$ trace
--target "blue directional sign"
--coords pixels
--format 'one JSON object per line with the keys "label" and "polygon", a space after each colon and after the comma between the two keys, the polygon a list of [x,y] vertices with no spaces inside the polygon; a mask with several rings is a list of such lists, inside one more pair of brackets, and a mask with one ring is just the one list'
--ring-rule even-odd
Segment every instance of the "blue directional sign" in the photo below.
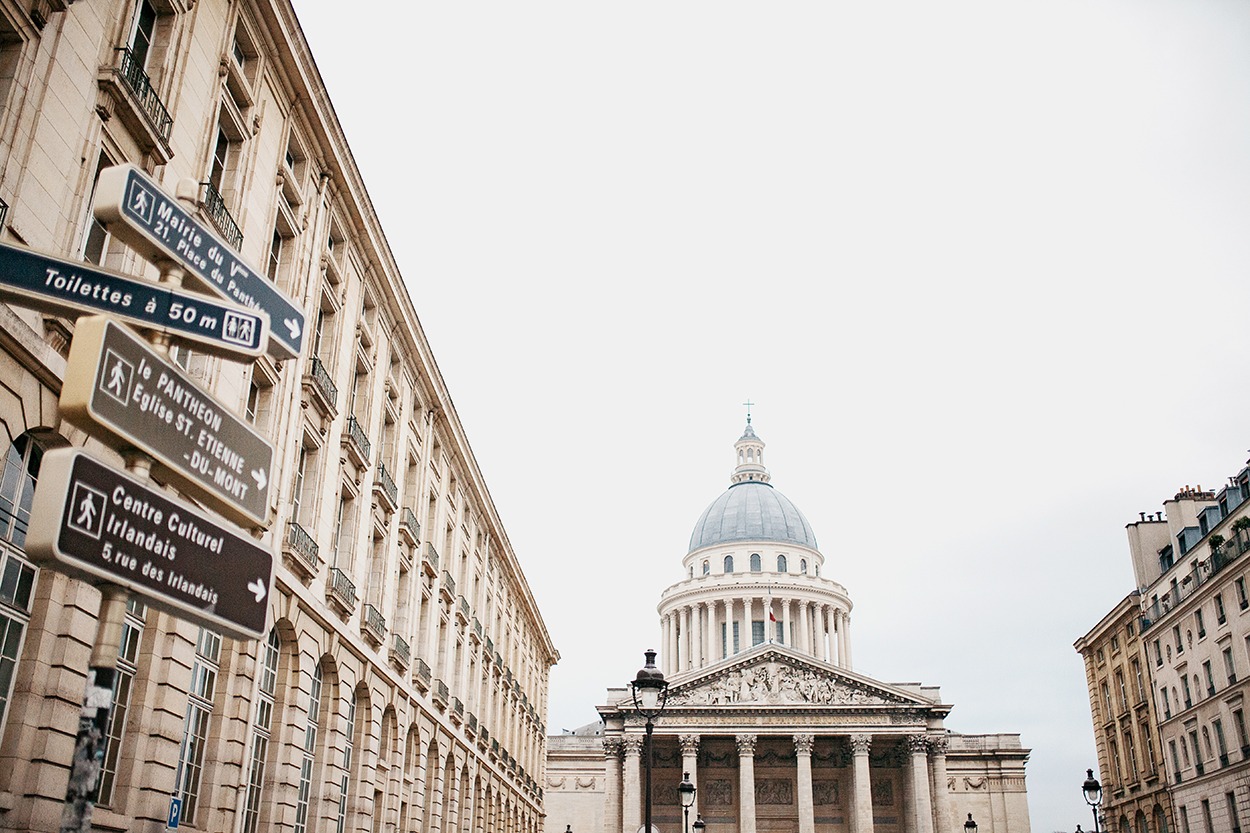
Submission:
{"label": "blue directional sign", "polygon": [[222,298],[268,314],[271,322],[269,353],[276,358],[293,358],[300,354],[304,325],[304,313],[264,276],[246,264],[237,253],[210,228],[202,223],[137,167],[128,163],[103,170],[98,179],[95,201],[95,216],[110,227],[110,232],[137,250],[148,260],[169,258],[183,265],[195,282]]}
{"label": "blue directional sign", "polygon": [[202,350],[231,357],[254,357],[263,353],[268,336],[268,318],[263,314],[229,303],[223,303],[202,295],[123,275],[80,262],[63,259],[7,243],[0,243],[0,298],[17,304],[74,318],[84,314],[107,313],[140,327],[157,330],[196,341]]}
{"label": "blue directional sign", "polygon": [[175,796],[171,797],[166,829],[175,830],[179,828],[182,811],[182,798]]}

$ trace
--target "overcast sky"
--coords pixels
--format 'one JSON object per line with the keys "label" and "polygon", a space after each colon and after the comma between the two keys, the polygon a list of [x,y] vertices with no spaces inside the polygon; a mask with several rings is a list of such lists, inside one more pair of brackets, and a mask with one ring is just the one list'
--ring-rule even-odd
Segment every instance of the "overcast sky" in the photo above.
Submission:
{"label": "overcast sky", "polygon": [[592,722],[606,689],[633,679],[647,647],[659,647],[656,605],[664,588],[682,577],[680,562],[698,514],[726,488],[749,397],[775,485],[808,516],[827,560],[824,574],[849,588],[856,670],[884,681],[940,684],[955,732],[1018,732],[1030,749],[1029,798],[1034,833],[1090,826],[1079,783],[1096,760],[1082,665],[1071,645],[1134,587],[1123,526],[1188,484],[1215,487],[1247,461],[1246,331],[1250,233],[1250,5],[1240,0],[1005,0],[926,2],[402,3],[359,13],[331,0],[295,0],[307,35],[490,489],[562,658],[551,677],[550,730]]}

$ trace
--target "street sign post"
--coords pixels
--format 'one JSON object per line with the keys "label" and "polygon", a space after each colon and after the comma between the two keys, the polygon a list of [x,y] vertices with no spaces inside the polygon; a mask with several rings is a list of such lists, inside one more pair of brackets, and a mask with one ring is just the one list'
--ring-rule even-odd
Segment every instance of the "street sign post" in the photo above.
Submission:
{"label": "street sign post", "polygon": [[275,564],[273,554],[245,533],[227,525],[185,502],[174,500],[155,487],[110,467],[77,448],[61,448],[44,453],[33,502],[26,551],[29,557],[51,569],[97,583],[118,585],[142,596],[154,606],[218,632],[245,639],[260,639],[266,634],[268,596],[272,586]]}
{"label": "street sign post", "polygon": [[148,260],[171,259],[183,265],[195,282],[222,298],[268,314],[271,322],[269,352],[276,358],[293,358],[300,354],[305,318],[300,308],[260,273],[250,267],[214,230],[203,224],[133,163],[104,169],[99,176],[95,194],[95,216],[110,226],[110,232],[137,250]]}
{"label": "street sign post", "polygon": [[0,298],[16,304],[75,318],[82,314],[108,313],[140,327],[157,330],[196,342],[202,350],[233,358],[257,356],[264,352],[269,326],[267,315],[229,303],[223,303],[202,295],[100,269],[91,265],[44,254],[16,245],[0,243]]}
{"label": "street sign post", "polygon": [[191,492],[221,513],[242,524],[263,525],[267,518],[273,451],[271,444],[248,424],[231,413],[123,325],[102,316],[80,318],[75,329],[60,399],[60,412],[73,423],[118,449],[135,448],[151,456],[158,468],[182,490]]}

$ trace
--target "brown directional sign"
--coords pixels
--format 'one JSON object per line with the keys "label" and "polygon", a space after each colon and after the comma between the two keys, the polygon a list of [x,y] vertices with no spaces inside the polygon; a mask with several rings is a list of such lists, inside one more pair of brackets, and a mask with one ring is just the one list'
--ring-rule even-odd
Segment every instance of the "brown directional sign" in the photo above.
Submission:
{"label": "brown directional sign", "polygon": [[190,492],[240,524],[262,525],[266,522],[273,451],[271,444],[249,425],[213,400],[177,367],[120,324],[100,315],[79,319],[72,342],[60,402],[61,413],[73,423],[116,448],[135,448],[153,457],[162,472],[180,488]]}
{"label": "brown directional sign", "polygon": [[51,569],[93,582],[120,585],[146,598],[152,605],[213,630],[244,639],[260,639],[267,631],[267,601],[273,582],[274,556],[247,534],[127,474],[114,469],[77,448],[63,448],[44,453],[34,497],[26,548],[27,556]]}

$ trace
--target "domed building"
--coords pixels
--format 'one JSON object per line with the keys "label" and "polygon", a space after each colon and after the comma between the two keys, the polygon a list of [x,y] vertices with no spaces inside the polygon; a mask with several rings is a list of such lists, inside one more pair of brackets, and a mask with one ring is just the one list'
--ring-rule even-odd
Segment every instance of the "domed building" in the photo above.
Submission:
{"label": "domed building", "polygon": [[[654,729],[652,822],[659,833],[683,831],[685,820],[676,787],[687,773],[696,790],[688,821],[702,820],[708,833],[960,833],[970,812],[981,833],[1030,833],[1024,772],[1028,754],[1016,734],[966,735],[948,731],[944,720],[952,708],[931,685],[881,682],[853,671],[850,620],[853,606],[847,588],[830,578],[812,526],[794,503],[773,486],[764,458],[764,446],[749,421],[734,447],[736,462],[728,489],[711,503],[696,522],[682,564],[683,579],[663,590],[658,607],[662,638],[659,667],[668,682],[666,706]],[[644,825],[643,793],[645,720],[636,712],[628,688],[610,688],[598,721],[569,734],[548,737],[545,830],[581,833],[637,833]]]}

